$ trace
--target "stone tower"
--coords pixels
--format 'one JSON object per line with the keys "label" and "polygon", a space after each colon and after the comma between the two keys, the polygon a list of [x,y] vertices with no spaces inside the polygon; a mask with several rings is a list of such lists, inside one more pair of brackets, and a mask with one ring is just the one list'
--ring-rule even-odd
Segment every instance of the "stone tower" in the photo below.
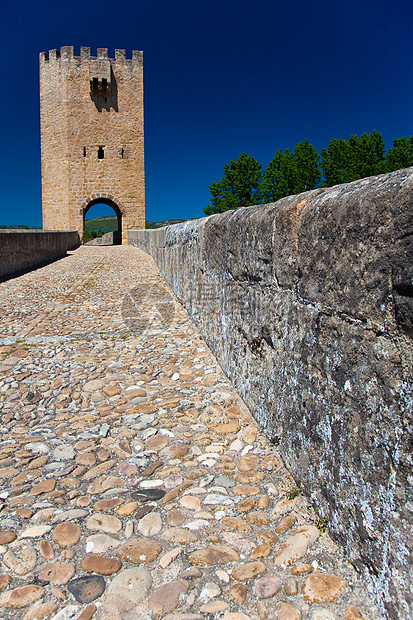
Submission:
{"label": "stone tower", "polygon": [[127,229],[145,228],[144,141],[143,81],[143,54],[139,51],[132,51],[132,59],[126,59],[125,50],[116,50],[114,59],[108,57],[108,49],[98,48],[96,57],[91,56],[90,48],[82,47],[80,57],[74,55],[74,47],[66,46],[40,55],[40,95],[43,228],[49,230],[78,230],[82,238],[85,214],[93,204],[102,203],[110,205],[117,214],[122,243],[126,243]]}

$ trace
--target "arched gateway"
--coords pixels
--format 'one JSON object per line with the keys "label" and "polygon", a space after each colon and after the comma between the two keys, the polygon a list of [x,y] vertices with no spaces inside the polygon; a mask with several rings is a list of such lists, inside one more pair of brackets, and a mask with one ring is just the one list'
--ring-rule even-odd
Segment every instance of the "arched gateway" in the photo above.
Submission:
{"label": "arched gateway", "polygon": [[114,243],[118,244],[122,243],[122,220],[125,210],[122,204],[109,194],[105,194],[97,197],[90,197],[82,204],[80,212],[82,216],[83,228],[84,231],[85,217],[90,208],[97,204],[103,204],[107,205],[113,209],[115,214],[117,217],[117,232],[116,239],[119,239]]}
{"label": "arched gateway", "polygon": [[40,88],[43,226],[46,230],[77,230],[82,239],[85,213],[93,204],[104,203],[113,208],[118,218],[118,228],[123,243],[127,242],[127,230],[145,228],[144,145],[143,114],[143,69],[142,52],[132,51],[132,59],[126,59],[125,50],[115,50],[115,59],[109,58],[107,49],[98,48],[96,57],[90,56],[90,48],[82,47],[80,57],[74,56],[74,47],[66,46],[40,55]]}

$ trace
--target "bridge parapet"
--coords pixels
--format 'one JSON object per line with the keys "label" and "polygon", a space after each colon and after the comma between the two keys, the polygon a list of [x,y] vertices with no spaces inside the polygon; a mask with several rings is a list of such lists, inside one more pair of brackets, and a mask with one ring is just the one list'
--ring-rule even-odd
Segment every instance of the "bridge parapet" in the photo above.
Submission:
{"label": "bridge parapet", "polygon": [[73,250],[79,246],[79,235],[77,231],[55,231],[8,229],[0,229],[0,281],[8,277],[40,266],[48,262],[61,258],[66,255],[68,250]]}
{"label": "bridge parapet", "polygon": [[341,544],[354,565],[363,573],[376,597],[385,618],[413,618],[413,601],[410,588],[413,571],[413,524],[412,453],[413,409],[412,388],[413,348],[413,168],[326,189],[321,189],[282,199],[278,203],[245,208],[152,231],[129,231],[129,242],[152,254],[178,298],[184,304],[223,368],[270,438],[275,442],[296,481],[327,521],[331,535]]}

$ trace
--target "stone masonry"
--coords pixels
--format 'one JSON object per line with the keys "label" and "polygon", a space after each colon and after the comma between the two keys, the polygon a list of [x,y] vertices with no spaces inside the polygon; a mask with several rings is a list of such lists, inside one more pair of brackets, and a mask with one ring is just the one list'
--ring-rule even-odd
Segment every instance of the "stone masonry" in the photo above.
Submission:
{"label": "stone masonry", "polygon": [[43,228],[49,230],[77,230],[82,238],[85,212],[95,203],[104,203],[114,207],[122,233],[122,242],[126,243],[127,230],[145,227],[144,146],[143,90],[143,57],[141,51],[132,51],[132,59],[126,59],[125,50],[115,50],[115,59],[108,58],[108,49],[98,48],[96,57],[91,56],[89,47],[81,47],[80,57],[75,55],[73,47],[65,46],[40,55],[41,158],[42,165]]}
{"label": "stone masonry", "polygon": [[273,204],[245,208],[153,231],[129,232],[130,241],[151,252],[178,299],[183,303],[224,370],[269,437],[275,442],[290,473],[328,522],[331,536],[343,546],[350,560],[371,584],[384,617],[397,620],[413,618],[412,576],[413,572],[413,491],[412,464],[413,410],[413,167],[388,174],[288,197]]}
{"label": "stone masonry", "polygon": [[82,246],[66,258],[0,285],[0,440],[0,619],[5,620],[260,620],[377,620],[380,616],[366,588],[288,474],[279,455],[257,425],[148,255],[132,247]]}
{"label": "stone masonry", "polygon": [[53,231],[13,230],[8,229],[4,230],[0,230],[0,280],[7,278],[12,274],[20,273],[65,256],[67,251],[75,249],[79,244],[78,232],[74,231]]}

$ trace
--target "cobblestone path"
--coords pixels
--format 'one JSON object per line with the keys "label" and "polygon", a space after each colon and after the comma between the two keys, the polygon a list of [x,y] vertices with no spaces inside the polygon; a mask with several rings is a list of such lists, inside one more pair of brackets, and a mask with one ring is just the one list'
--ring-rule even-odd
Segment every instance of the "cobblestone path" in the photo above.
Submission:
{"label": "cobblestone path", "polygon": [[0,558],[0,619],[10,619],[144,620],[158,618],[173,620],[355,619],[379,617],[364,587],[286,471],[276,451],[268,443],[184,311],[170,293],[151,258],[132,247],[82,247],[64,259],[0,285],[0,433]]}

